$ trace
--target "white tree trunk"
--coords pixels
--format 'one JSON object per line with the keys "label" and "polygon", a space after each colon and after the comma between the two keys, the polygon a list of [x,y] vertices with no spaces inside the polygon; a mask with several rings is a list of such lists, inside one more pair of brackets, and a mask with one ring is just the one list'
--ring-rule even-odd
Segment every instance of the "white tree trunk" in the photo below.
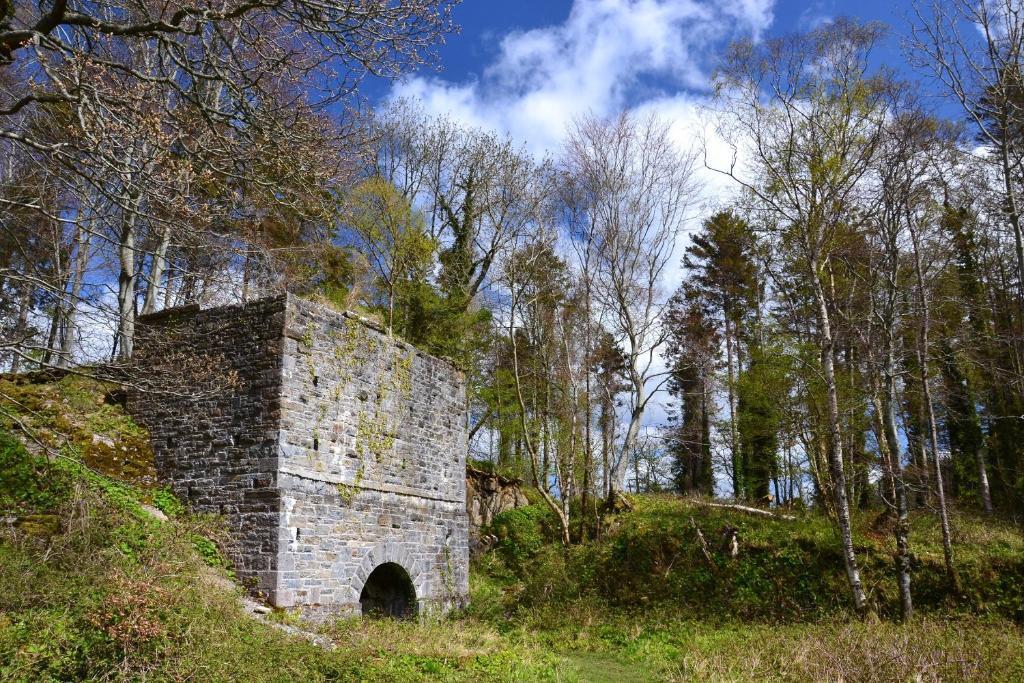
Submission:
{"label": "white tree trunk", "polygon": [[836,509],[837,523],[840,531],[844,563],[856,610],[862,616],[867,610],[867,603],[853,546],[852,527],[843,461],[842,438],[833,352],[834,342],[827,304],[820,280],[817,258],[813,254],[810,260],[811,278],[815,298],[821,363],[827,390],[828,416],[830,435],[828,457]]}

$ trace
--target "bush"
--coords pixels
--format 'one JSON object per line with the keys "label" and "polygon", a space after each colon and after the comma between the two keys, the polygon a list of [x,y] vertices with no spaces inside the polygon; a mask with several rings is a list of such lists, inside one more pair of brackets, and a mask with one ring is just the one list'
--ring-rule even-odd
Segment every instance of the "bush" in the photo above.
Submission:
{"label": "bush", "polygon": [[163,487],[154,491],[153,496],[153,505],[162,512],[169,517],[177,517],[185,513],[186,509],[185,505],[180,501],[168,487]]}
{"label": "bush", "polygon": [[510,568],[521,576],[525,574],[532,559],[549,543],[558,537],[554,532],[556,521],[552,512],[546,505],[530,505],[502,512],[493,519],[490,530],[499,540],[496,548]]}

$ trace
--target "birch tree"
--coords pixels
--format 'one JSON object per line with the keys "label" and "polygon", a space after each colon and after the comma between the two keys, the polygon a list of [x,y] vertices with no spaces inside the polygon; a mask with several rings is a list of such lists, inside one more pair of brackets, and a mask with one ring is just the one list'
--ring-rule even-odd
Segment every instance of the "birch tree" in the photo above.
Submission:
{"label": "birch tree", "polygon": [[[715,169],[729,176],[752,194],[782,229],[780,237],[790,243],[800,267],[799,278],[811,295],[821,377],[826,390],[828,442],[827,458],[846,572],[856,612],[863,614],[869,609],[854,548],[843,448],[844,442],[835,363],[837,349],[836,304],[830,282],[841,235],[846,226],[857,219],[854,207],[864,179],[874,161],[885,114],[885,84],[871,77],[868,65],[870,52],[884,32],[880,25],[839,20],[814,31],[757,44],[745,40],[733,45],[716,80],[717,103],[720,108],[720,136],[734,146],[733,166]],[[742,155],[747,168],[738,170],[734,161]]]}
{"label": "birch tree", "polygon": [[1024,55],[1024,4],[1019,0],[928,0],[914,3],[916,20],[912,27],[912,39],[909,43],[912,58],[931,72],[961,106],[983,142],[992,150],[1002,184],[1003,208],[1013,236],[1016,256],[1015,277],[1019,310],[1018,317],[1024,312],[1024,236],[1019,193],[1024,167],[1024,152],[1019,133],[1024,123],[1024,84],[1022,66]]}
{"label": "birch tree", "polygon": [[628,426],[605,475],[608,499],[623,490],[629,460],[648,405],[667,380],[668,374],[658,367],[658,351],[666,338],[661,316],[667,303],[662,281],[696,187],[693,156],[672,139],[669,125],[653,116],[639,119],[624,113],[606,120],[591,116],[579,118],[570,129],[562,160],[584,199],[584,239],[593,240],[593,298],[604,314],[604,324],[625,353],[625,371],[628,381],[627,400]]}

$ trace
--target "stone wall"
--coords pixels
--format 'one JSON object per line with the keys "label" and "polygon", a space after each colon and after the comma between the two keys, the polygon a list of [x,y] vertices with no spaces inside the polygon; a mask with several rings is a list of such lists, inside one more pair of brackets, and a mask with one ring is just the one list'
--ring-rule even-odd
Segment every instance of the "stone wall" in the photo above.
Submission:
{"label": "stone wall", "polygon": [[[229,550],[238,576],[251,586],[269,594],[277,588],[278,536],[281,503],[277,480],[282,355],[285,300],[278,297],[250,304],[200,311],[196,308],[175,309],[139,319],[133,363],[150,371],[153,387],[129,391],[128,408],[135,419],[149,430],[159,477],[196,511],[223,515],[231,532]],[[203,377],[182,377],[183,372],[202,373]]]}
{"label": "stone wall", "polygon": [[353,318],[301,300],[293,300],[288,309],[284,346],[280,481],[284,514],[281,530],[281,588],[277,601],[282,605],[315,603],[353,611],[358,605],[359,593],[369,572],[383,562],[397,562],[409,573],[421,603],[429,609],[463,602],[468,591],[468,525],[465,509],[466,408],[463,374],[445,361],[428,356]]}
{"label": "stone wall", "polygon": [[317,606],[321,611],[347,613],[358,611],[360,591],[370,572],[385,561],[399,564],[409,574],[422,609],[443,609],[465,601],[468,591],[468,524],[465,506],[466,413],[464,375],[448,363],[424,354],[356,317],[290,297],[282,297],[238,307],[181,312],[144,320],[135,358],[140,363],[158,364],[164,354],[155,352],[160,334],[174,336],[177,348],[216,359],[238,379],[214,398],[132,393],[129,407],[151,431],[160,471],[195,509],[225,513],[231,526],[235,561],[243,577],[252,577],[277,606]]}

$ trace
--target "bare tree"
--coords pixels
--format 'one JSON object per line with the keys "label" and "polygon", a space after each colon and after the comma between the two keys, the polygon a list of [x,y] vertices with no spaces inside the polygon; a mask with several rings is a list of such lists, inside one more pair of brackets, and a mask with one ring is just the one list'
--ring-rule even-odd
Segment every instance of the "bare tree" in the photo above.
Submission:
{"label": "bare tree", "polygon": [[686,209],[696,190],[694,174],[695,156],[683,150],[672,140],[668,124],[652,116],[639,120],[625,113],[609,120],[585,115],[570,128],[562,163],[578,189],[577,237],[592,242],[593,255],[591,281],[594,300],[602,310],[604,323],[625,353],[625,373],[628,379],[627,403],[629,418],[625,435],[606,473],[605,494],[610,498],[623,490],[629,459],[647,407],[669,376],[657,366],[658,352],[666,336],[661,317],[667,301],[662,288],[663,274],[672,257],[678,233],[686,217]]}
{"label": "bare tree", "polygon": [[[558,520],[563,545],[571,544],[570,503],[575,487],[575,417],[571,426],[573,443],[552,453],[551,386],[552,355],[560,354],[565,327],[559,324],[561,301],[566,288],[564,266],[554,254],[554,237],[540,228],[538,236],[522,241],[503,269],[503,282],[507,305],[502,322],[511,353],[511,375],[522,436],[532,477],[545,503]],[[525,355],[528,349],[536,356],[531,374]],[[570,382],[572,389],[570,399],[577,399],[576,383]],[[566,366],[570,365],[568,345],[564,345]],[[534,386],[532,401],[529,395],[529,384]]]}
{"label": "bare tree", "polygon": [[441,284],[449,298],[457,299],[463,309],[468,309],[487,287],[494,266],[500,262],[519,238],[531,230],[534,218],[548,200],[550,174],[545,163],[538,164],[533,157],[506,136],[465,126],[446,117],[432,118],[416,103],[400,99],[378,117],[373,134],[377,152],[374,160],[375,172],[390,181],[411,201],[427,214],[429,234],[441,244]]}
{"label": "bare tree", "polygon": [[897,516],[893,532],[896,545],[896,571],[900,597],[902,620],[907,621],[913,616],[913,606],[907,489],[898,434],[898,401],[897,388],[901,363],[904,308],[903,304],[905,263],[903,259],[908,223],[923,205],[931,201],[927,160],[928,146],[935,140],[936,124],[909,103],[898,89],[893,98],[894,110],[887,122],[877,164],[877,204],[869,229],[869,236],[878,255],[878,263],[868,268],[871,321],[861,335],[868,359],[876,439],[883,471],[881,498]]}
{"label": "bare tree", "polygon": [[931,329],[931,309],[927,287],[924,260],[922,253],[921,228],[916,217],[908,217],[907,226],[911,239],[914,272],[916,280],[919,326],[915,351],[920,383],[923,395],[922,399],[928,432],[927,436],[931,450],[932,461],[942,534],[945,566],[948,577],[959,592],[959,582],[954,563],[951,526],[948,510],[943,473],[939,453],[938,431],[931,389],[929,371],[929,336]]}
{"label": "bare tree", "polygon": [[1024,5],[1018,0],[922,0],[914,5],[916,17],[909,46],[912,56],[931,71],[961,105],[983,141],[994,151],[1003,187],[1004,210],[1013,234],[1016,253],[1016,280],[1019,308],[1024,312],[1024,237],[1018,186],[1024,171],[1024,150],[1021,146],[1020,133],[1024,124],[1024,73],[1021,62],[1024,57]]}
{"label": "bare tree", "polygon": [[[365,139],[361,119],[344,106],[341,117],[327,106],[348,102],[366,73],[390,77],[429,58],[433,47],[453,27],[449,14],[453,1],[287,3],[243,2],[155,5],[143,2],[85,4],[56,0],[51,3],[19,4],[0,27],[0,154],[44,176],[61,201],[42,203],[31,193],[13,192],[0,195],[0,217],[21,209],[61,225],[73,252],[91,269],[111,269],[97,280],[117,280],[114,306],[97,289],[81,288],[78,270],[67,257],[60,264],[63,278],[41,280],[24,268],[9,274],[10,293],[37,292],[39,300],[60,299],[51,327],[62,340],[41,357],[44,362],[71,358],[69,322],[79,324],[83,309],[104,309],[99,317],[116,319],[116,354],[126,359],[131,353],[137,313],[152,313],[162,305],[229,300],[258,288],[277,289],[318,276],[306,263],[325,253],[341,190],[352,180],[355,156]],[[0,230],[15,231],[14,222],[3,220]],[[11,245],[24,240],[11,232]]]}

